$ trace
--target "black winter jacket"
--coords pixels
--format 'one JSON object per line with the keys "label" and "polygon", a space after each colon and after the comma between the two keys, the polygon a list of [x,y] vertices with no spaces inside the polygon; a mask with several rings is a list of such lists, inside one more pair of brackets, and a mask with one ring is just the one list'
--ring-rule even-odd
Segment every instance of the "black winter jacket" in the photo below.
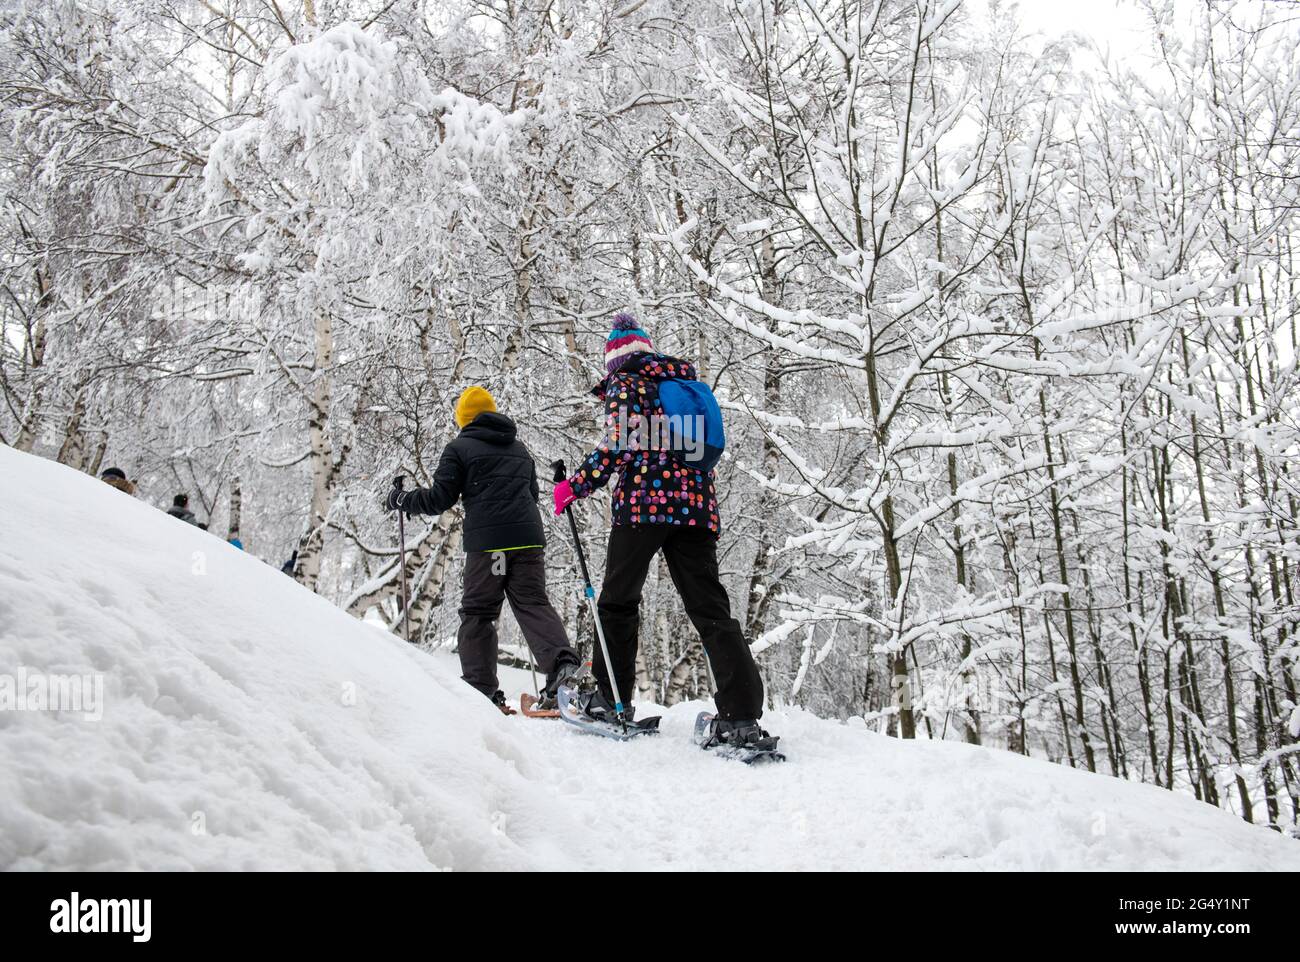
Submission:
{"label": "black winter jacket", "polygon": [[199,526],[196,516],[186,508],[174,504],[167,509],[166,513],[169,515],[192,525]]}
{"label": "black winter jacket", "polygon": [[409,491],[400,504],[404,512],[437,515],[451,508],[462,496],[465,504],[464,549],[471,552],[544,545],[544,530],[537,503],[540,492],[534,462],[527,448],[517,439],[515,422],[498,412],[480,413],[444,450],[430,487]]}

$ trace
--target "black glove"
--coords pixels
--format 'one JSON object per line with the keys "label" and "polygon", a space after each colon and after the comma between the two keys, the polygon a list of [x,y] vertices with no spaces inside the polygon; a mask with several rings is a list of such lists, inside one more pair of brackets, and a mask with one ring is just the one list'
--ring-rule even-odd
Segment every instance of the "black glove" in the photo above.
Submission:
{"label": "black glove", "polygon": [[[393,511],[401,509],[406,498],[411,492],[393,486],[388,491],[384,503],[384,507],[386,511]],[[407,512],[408,517],[411,512]]]}

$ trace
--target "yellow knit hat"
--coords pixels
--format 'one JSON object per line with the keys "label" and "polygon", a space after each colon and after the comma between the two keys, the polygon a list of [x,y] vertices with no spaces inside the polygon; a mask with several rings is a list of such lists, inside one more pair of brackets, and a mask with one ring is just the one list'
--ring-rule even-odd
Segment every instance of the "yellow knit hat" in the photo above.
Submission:
{"label": "yellow knit hat", "polygon": [[493,397],[486,389],[478,386],[471,386],[462,393],[455,407],[455,418],[459,427],[464,428],[479,415],[486,412],[493,412],[497,410]]}

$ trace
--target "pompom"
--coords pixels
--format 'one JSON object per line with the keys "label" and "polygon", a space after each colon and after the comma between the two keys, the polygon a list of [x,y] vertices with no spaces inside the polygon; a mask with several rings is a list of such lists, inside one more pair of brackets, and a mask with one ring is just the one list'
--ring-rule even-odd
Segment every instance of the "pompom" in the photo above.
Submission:
{"label": "pompom", "polygon": [[639,324],[633,316],[625,312],[620,312],[614,316],[612,331],[623,331],[636,330],[639,328]]}

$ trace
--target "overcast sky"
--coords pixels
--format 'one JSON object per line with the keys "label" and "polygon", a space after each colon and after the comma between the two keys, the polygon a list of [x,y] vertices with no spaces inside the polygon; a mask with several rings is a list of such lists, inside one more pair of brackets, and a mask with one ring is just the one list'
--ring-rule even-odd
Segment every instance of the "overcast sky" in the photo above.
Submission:
{"label": "overcast sky", "polygon": [[[1109,47],[1112,55],[1121,57],[1142,53],[1150,49],[1150,42],[1143,17],[1134,0],[1018,0],[1019,19],[1025,29],[1053,37],[1072,31],[1097,42],[1103,49]],[[973,12],[984,13],[988,9],[987,0],[969,0]]]}
{"label": "overcast sky", "polygon": [[1024,0],[1019,4],[1021,16],[1027,26],[1049,32],[1076,31],[1104,43],[1109,42],[1122,45],[1131,45],[1143,29],[1143,18],[1132,0]]}

